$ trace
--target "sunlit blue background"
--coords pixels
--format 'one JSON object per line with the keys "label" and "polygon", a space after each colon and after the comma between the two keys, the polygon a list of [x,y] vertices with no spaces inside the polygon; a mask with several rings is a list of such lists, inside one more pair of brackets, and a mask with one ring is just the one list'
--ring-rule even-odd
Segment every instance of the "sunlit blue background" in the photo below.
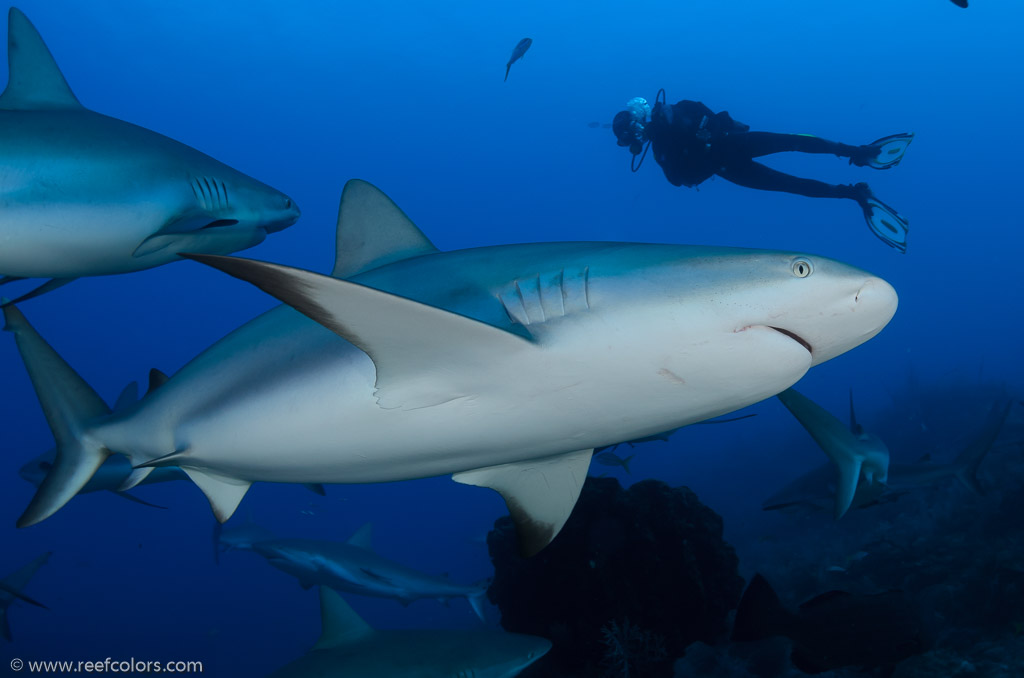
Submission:
{"label": "sunlit blue background", "polygon": [[[888,391],[901,387],[910,365],[924,378],[959,372],[1021,384],[1021,187],[1024,4],[996,0],[976,0],[964,11],[945,0],[606,2],[303,2],[300,10],[265,0],[214,3],[131,0],[56,2],[27,0],[19,5],[39,29],[83,105],[183,141],[291,195],[304,211],[300,223],[245,254],[322,271],[330,270],[339,191],[350,177],[366,178],[386,191],[441,249],[548,240],[620,240],[725,245],[805,251],[841,259],[887,278],[900,293],[900,309],[890,326],[870,343],[810,372],[799,388],[836,412],[843,412],[848,387],[859,395],[864,421],[890,404]],[[212,514],[200,491],[186,483],[142,488],[136,494],[171,510],[148,509],[107,494],[81,497],[43,524],[19,532],[12,526],[33,492],[15,471],[53,442],[12,340],[1,336],[0,577],[49,549],[55,554],[26,591],[49,604],[50,612],[16,605],[10,615],[15,641],[2,652],[28,659],[201,659],[216,674],[258,675],[308,650],[320,628],[315,596],[252,554],[230,553],[212,565]],[[911,221],[909,254],[900,255],[872,237],[853,203],[746,190],[715,179],[694,190],[671,187],[651,158],[636,175],[608,129],[587,123],[607,123],[630,96],[652,97],[663,86],[670,101],[695,98],[759,130],[810,133],[853,144],[908,130],[918,134],[902,165],[889,173],[856,168],[835,157],[776,157],[767,162],[780,169],[839,183],[865,181]],[[182,263],[136,274],[82,280],[22,307],[39,332],[109,401],[154,366],[171,373],[218,338],[274,303],[252,287],[194,263]],[[297,487],[260,485],[251,490],[238,512],[283,535],[344,540],[364,522],[373,521],[381,554],[469,583],[491,573],[482,537],[504,508],[496,495],[441,479],[380,486],[334,486],[323,499]],[[750,408],[760,416],[731,426],[698,427],[640,452],[626,481],[650,476],[689,486],[726,519],[727,535],[740,546],[759,530],[760,501],[782,481],[824,459],[777,401]],[[404,609],[391,600],[351,599],[373,625],[471,627],[476,620],[462,600],[447,608],[428,600]],[[503,83],[505,64],[516,42],[529,35],[534,45]]]}

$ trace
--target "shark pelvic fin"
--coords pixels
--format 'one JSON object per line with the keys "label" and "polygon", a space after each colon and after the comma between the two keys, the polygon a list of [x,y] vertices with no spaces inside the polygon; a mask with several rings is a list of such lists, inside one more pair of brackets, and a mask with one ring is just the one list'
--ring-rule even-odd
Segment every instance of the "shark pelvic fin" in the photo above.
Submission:
{"label": "shark pelvic fin", "polygon": [[329,649],[358,643],[374,633],[373,629],[348,605],[338,593],[326,586],[320,586],[320,596],[322,631],[321,635],[313,649]]}
{"label": "shark pelvic fin", "polygon": [[146,466],[144,467],[134,468],[127,478],[121,484],[117,489],[117,493],[122,493],[137,486],[154,470],[155,466]]}
{"label": "shark pelvic fin", "polygon": [[326,490],[323,484],[317,483],[306,483],[302,485],[310,491],[319,496],[326,496]]}
{"label": "shark pelvic fin", "polygon": [[438,252],[435,246],[390,198],[373,185],[363,180],[354,179],[347,182],[342,193],[337,224],[336,257],[332,276],[338,278],[348,278],[368,270],[401,260]]}
{"label": "shark pelvic fin", "polygon": [[255,285],[326,327],[367,353],[376,368],[376,395],[381,408],[409,410],[432,406],[476,394],[473,384],[454,383],[451,374],[472,375],[492,366],[498,358],[505,361],[518,352],[535,349],[535,345],[522,336],[452,312],[358,284],[299,269],[241,258],[214,255],[182,254]]}
{"label": "shark pelvic fin", "polygon": [[71,90],[41,36],[26,16],[20,10],[12,7],[9,11],[8,53],[9,67],[9,79],[7,87],[0,97],[0,109],[9,110],[76,109],[83,108]]}
{"label": "shark pelvic fin", "polygon": [[251,485],[249,481],[232,478],[196,468],[183,467],[182,469],[205,494],[218,521],[222,523],[227,521],[234,512]]}
{"label": "shark pelvic fin", "polygon": [[16,343],[56,443],[56,451],[53,464],[24,513],[17,521],[18,527],[26,527],[37,523],[54,514],[82,488],[112,452],[79,434],[92,421],[110,414],[109,408],[93,389],[59,355],[38,333],[16,306],[6,306],[3,311],[6,324],[4,329],[15,334]]}
{"label": "shark pelvic fin", "polygon": [[349,545],[369,551],[372,551],[372,523],[366,523],[349,538],[346,543]]}
{"label": "shark pelvic fin", "polygon": [[528,558],[543,549],[561,530],[575,505],[586,477],[593,450],[588,449],[546,458],[494,466],[453,474],[452,479],[460,483],[490,488],[499,492],[505,500],[517,531],[520,554]]}

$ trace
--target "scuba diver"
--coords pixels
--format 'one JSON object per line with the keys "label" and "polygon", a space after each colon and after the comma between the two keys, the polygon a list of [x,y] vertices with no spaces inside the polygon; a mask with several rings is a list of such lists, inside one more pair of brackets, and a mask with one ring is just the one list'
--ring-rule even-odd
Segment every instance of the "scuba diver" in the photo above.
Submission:
{"label": "scuba diver", "polygon": [[632,170],[638,171],[648,150],[653,146],[654,157],[670,183],[676,186],[695,187],[715,174],[739,186],[764,190],[779,191],[820,198],[848,198],[858,203],[870,228],[884,242],[905,254],[908,222],[895,211],[876,197],[866,183],[835,185],[785,174],[754,161],[761,156],[791,151],[847,157],[852,165],[877,169],[890,169],[899,163],[913,138],[909,133],[887,136],[867,145],[855,146],[831,141],[811,135],[751,132],[749,126],[733,120],[727,112],[715,113],[702,103],[685,100],[666,106],[663,88],[658,92],[653,111],[645,99],[637,97],[627,102],[627,109],[615,115],[612,127],[619,146],[628,147],[633,155]]}

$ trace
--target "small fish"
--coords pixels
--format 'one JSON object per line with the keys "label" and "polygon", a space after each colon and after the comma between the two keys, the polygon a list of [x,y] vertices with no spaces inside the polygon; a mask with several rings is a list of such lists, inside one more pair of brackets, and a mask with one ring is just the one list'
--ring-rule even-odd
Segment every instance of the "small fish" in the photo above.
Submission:
{"label": "small fish", "polygon": [[523,57],[526,52],[532,45],[532,38],[524,38],[515,47],[507,64],[505,77],[504,79],[506,82],[512,64]]}
{"label": "small fish", "polygon": [[611,451],[607,451],[597,455],[594,459],[599,463],[608,466],[621,466],[627,473],[631,473],[629,466],[629,462],[633,459],[635,455],[631,455],[623,459]]}

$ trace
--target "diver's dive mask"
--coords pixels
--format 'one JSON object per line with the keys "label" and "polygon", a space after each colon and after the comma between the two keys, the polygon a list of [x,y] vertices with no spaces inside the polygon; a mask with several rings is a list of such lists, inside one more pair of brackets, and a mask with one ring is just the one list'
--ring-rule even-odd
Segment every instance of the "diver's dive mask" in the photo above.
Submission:
{"label": "diver's dive mask", "polygon": [[628,146],[633,156],[641,154],[646,137],[645,128],[651,112],[651,107],[645,99],[640,97],[636,97],[629,100],[626,105],[626,110],[619,112],[613,120],[613,130],[620,146]]}

